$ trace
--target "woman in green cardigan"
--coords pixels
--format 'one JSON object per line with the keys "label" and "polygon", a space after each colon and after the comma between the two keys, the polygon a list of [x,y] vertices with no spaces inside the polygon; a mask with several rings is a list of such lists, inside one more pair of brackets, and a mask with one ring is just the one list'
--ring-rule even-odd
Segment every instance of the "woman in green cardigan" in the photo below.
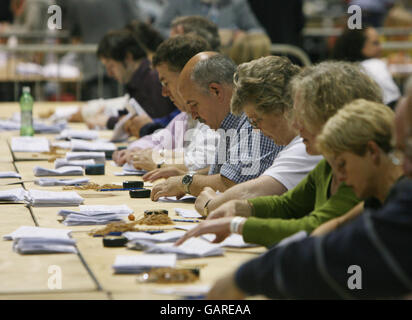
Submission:
{"label": "woman in green cardigan", "polygon": [[[269,196],[246,200],[235,200],[228,202],[211,212],[207,220],[201,223],[195,228],[187,232],[175,245],[181,244],[190,237],[211,233],[216,235],[214,242],[221,242],[232,233],[241,234],[245,242],[270,246],[299,231],[310,232],[323,223],[346,213],[350,210],[362,211],[363,205],[350,188],[340,182],[338,178],[332,171],[333,161],[322,160],[313,171],[293,189],[280,196]],[[377,84],[373,81],[354,64],[341,62],[325,62],[318,65],[307,68],[292,80],[291,84],[292,94],[294,98],[294,124],[303,139],[308,153],[312,155],[320,154],[316,147],[316,138],[322,129],[327,120],[346,104],[356,99],[363,99],[382,103],[382,94]]]}

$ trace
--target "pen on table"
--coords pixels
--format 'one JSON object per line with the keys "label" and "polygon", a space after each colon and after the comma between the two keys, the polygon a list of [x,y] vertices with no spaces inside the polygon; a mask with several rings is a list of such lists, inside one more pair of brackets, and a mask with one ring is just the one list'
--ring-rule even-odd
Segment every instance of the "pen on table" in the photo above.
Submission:
{"label": "pen on table", "polygon": [[98,191],[130,191],[137,190],[141,190],[144,188],[117,188],[115,189],[101,189]]}
{"label": "pen on table", "polygon": [[193,223],[198,222],[202,222],[199,220],[194,220],[178,219],[172,219],[172,221],[177,222],[191,222]]}

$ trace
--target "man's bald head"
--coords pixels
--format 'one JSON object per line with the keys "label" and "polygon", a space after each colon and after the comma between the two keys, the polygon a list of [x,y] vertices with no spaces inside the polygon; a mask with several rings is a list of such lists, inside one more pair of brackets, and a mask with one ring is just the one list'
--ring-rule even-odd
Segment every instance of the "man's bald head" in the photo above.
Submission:
{"label": "man's bald head", "polygon": [[180,84],[184,84],[190,81],[191,81],[191,77],[194,69],[197,64],[201,61],[209,59],[209,58],[218,54],[217,52],[200,52],[191,58],[187,63],[180,74],[178,87],[180,87]]}

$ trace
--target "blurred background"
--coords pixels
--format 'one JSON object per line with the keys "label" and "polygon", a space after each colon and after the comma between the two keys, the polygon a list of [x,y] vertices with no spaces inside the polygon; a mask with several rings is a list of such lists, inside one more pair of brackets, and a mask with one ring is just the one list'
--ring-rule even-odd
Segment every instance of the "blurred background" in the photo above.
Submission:
{"label": "blurred background", "polygon": [[[230,56],[238,64],[271,54],[286,55],[300,65],[308,65],[329,59],[345,60],[362,63],[366,60],[381,60],[400,92],[404,92],[412,82],[412,0],[190,0],[0,0],[0,101],[18,101],[22,86],[31,86],[35,100],[41,101],[82,101],[100,98],[112,98],[124,95],[124,87],[106,74],[105,69],[96,56],[97,44],[108,31],[123,28],[129,23],[139,21],[151,26],[165,39],[173,34],[172,21],[180,16],[202,15],[217,25],[221,42],[220,50]],[[347,31],[348,8],[351,4],[362,7],[362,30],[357,32]],[[50,18],[49,7],[56,4],[62,8],[62,29],[50,30],[47,25]],[[371,73],[379,73],[380,66],[367,62],[364,66],[371,69]]]}

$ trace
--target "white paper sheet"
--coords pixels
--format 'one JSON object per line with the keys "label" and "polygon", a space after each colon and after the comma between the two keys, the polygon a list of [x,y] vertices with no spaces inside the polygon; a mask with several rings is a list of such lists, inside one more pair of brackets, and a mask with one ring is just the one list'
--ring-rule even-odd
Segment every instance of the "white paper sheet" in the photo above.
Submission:
{"label": "white paper sheet", "polygon": [[13,152],[48,152],[50,151],[48,139],[44,138],[30,137],[12,137],[11,144],[11,148]]}
{"label": "white paper sheet", "polygon": [[116,146],[112,143],[108,142],[104,142],[97,140],[92,142],[80,140],[73,139],[71,140],[72,144],[72,151],[114,151],[116,150]]}
{"label": "white paper sheet", "polygon": [[113,266],[115,273],[140,273],[146,270],[153,268],[171,267],[171,268],[175,267],[177,258],[175,254],[143,254],[139,255],[135,255],[129,256],[121,255],[117,256],[115,262]]}
{"label": "white paper sheet", "polygon": [[42,168],[42,167],[37,166],[33,168],[33,172],[36,177],[45,176],[72,176],[83,175],[83,168],[79,166],[66,166],[55,169]]}
{"label": "white paper sheet", "polygon": [[20,178],[21,180],[21,175],[15,172],[0,172],[0,178]]}
{"label": "white paper sheet", "polygon": [[176,208],[174,209],[176,213],[176,214],[182,217],[187,218],[201,218],[202,216],[195,210],[186,209],[180,208]]}

